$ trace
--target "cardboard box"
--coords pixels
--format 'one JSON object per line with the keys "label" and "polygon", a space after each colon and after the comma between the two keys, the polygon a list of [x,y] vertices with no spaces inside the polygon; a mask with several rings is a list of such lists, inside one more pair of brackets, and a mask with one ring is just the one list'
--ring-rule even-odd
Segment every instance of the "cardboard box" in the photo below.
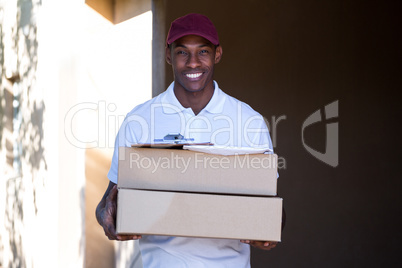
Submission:
{"label": "cardboard box", "polygon": [[119,147],[119,154],[118,181],[118,188],[125,188],[172,191],[183,192],[200,192],[234,194],[243,195],[254,195],[275,196],[277,193],[277,155],[273,154],[254,154],[225,156],[209,154],[178,149],[131,148],[125,147]]}
{"label": "cardboard box", "polygon": [[118,195],[117,230],[118,234],[146,234],[176,236],[203,237],[216,238],[239,239],[271,241],[280,241],[281,237],[282,198],[274,197],[264,197],[206,194],[184,193],[126,189],[119,189]]}

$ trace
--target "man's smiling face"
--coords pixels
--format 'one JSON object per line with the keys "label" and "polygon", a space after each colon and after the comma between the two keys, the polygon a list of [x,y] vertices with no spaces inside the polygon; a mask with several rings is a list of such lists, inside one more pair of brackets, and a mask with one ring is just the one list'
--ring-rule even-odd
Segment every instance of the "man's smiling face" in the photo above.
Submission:
{"label": "man's smiling face", "polygon": [[168,63],[172,65],[175,83],[175,90],[184,90],[188,92],[197,92],[205,89],[209,90],[213,89],[213,79],[214,65],[220,61],[222,54],[222,50],[220,46],[215,47],[213,44],[206,39],[202,37],[194,35],[187,35],[173,42],[166,51],[166,59]]}

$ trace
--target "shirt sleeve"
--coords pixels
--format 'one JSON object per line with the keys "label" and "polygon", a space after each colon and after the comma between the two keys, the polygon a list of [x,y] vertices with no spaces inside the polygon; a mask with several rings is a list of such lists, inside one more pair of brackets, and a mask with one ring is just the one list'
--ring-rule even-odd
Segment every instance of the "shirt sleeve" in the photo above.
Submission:
{"label": "shirt sleeve", "polygon": [[267,147],[273,150],[272,142],[271,139],[267,125],[264,119],[261,115],[255,115],[252,117],[248,118],[244,125],[245,130],[244,131],[244,137],[246,145],[246,146],[253,147]]}
{"label": "shirt sleeve", "polygon": [[272,151],[273,153],[273,146],[269,131],[264,117],[261,122],[261,133],[260,137],[259,144],[269,147]]}
{"label": "shirt sleeve", "polygon": [[122,147],[131,147],[132,144],[138,143],[134,132],[130,123],[129,115],[128,117],[127,115],[121,126],[116,137],[115,142],[114,150],[112,158],[111,166],[108,173],[107,177],[108,177],[110,181],[117,184],[118,179],[117,178],[118,172],[119,152],[119,148]]}
{"label": "shirt sleeve", "polygon": [[[272,153],[274,153],[273,148],[273,146],[269,131],[268,127],[268,123],[267,119],[263,117],[263,125],[260,127],[267,130],[266,131],[264,130],[260,136],[260,144],[268,144],[268,146],[272,151]],[[279,174],[277,171],[277,178],[279,178]]]}

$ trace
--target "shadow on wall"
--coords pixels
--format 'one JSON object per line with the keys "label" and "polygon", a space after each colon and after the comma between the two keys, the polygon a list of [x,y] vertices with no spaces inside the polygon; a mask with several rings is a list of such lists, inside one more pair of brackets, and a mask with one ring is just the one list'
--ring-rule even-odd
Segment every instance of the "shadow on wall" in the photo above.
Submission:
{"label": "shadow on wall", "polygon": [[[14,154],[14,163],[10,163],[14,168],[14,177],[7,177],[5,193],[5,218],[4,227],[8,235],[8,241],[2,241],[9,246],[9,252],[3,252],[7,255],[8,263],[3,264],[9,267],[27,267],[26,256],[27,252],[24,252],[24,236],[26,225],[32,223],[35,219],[26,215],[37,215],[39,209],[37,204],[38,196],[45,191],[45,176],[47,168],[44,145],[44,120],[45,106],[41,92],[36,85],[36,76],[38,60],[37,53],[38,49],[37,28],[35,15],[42,1],[20,0],[16,3],[16,13],[6,17],[11,20],[5,23],[5,16],[3,16],[0,31],[0,35],[1,93],[0,116],[1,120],[0,134],[1,144],[6,137],[7,139],[3,144],[7,144],[6,148],[8,153]],[[23,204],[26,196],[31,196],[34,204]],[[14,135],[4,136],[5,124],[11,133],[17,134],[16,139]],[[5,72],[12,73],[12,78],[6,77]],[[4,83],[7,78],[9,85],[6,90]],[[12,8],[8,10],[2,10],[2,12],[14,12]],[[6,99],[6,92],[14,95]],[[5,32],[12,35],[5,37]],[[25,210],[28,206],[29,211]],[[11,109],[9,113],[7,108]]]}
{"label": "shadow on wall", "polygon": [[[38,106],[34,100],[32,107],[23,118],[21,124],[21,128],[19,133],[20,137],[19,137],[22,144],[21,149],[21,161],[28,164],[32,175],[33,193],[33,202],[36,215],[38,211],[37,198],[39,189],[45,186],[45,179],[43,171],[47,169],[47,164],[44,155],[45,150],[43,145],[44,137],[44,126],[43,117],[45,110],[45,106],[43,100]],[[28,98],[28,107],[31,106]]]}
{"label": "shadow on wall", "polygon": [[7,181],[6,186],[7,197],[6,198],[6,215],[4,225],[5,229],[9,234],[9,254],[8,259],[10,267],[26,267],[25,259],[25,255],[23,251],[22,240],[22,232],[24,216],[23,209],[23,198],[22,183],[22,179],[19,175],[18,177],[11,178]]}
{"label": "shadow on wall", "polygon": [[[6,103],[5,102],[5,95],[3,85],[4,64],[4,54],[3,27],[3,23],[1,23],[0,26],[0,86],[0,137],[0,150],[2,149],[3,131],[3,130],[5,123],[5,111],[4,111]],[[4,13],[3,8],[0,8],[0,13],[2,14]]]}
{"label": "shadow on wall", "polygon": [[[14,118],[17,122],[14,126],[14,131],[18,133],[17,143],[18,153],[17,161],[20,163],[17,172],[25,178],[31,176],[33,186],[33,200],[36,215],[38,211],[37,202],[37,190],[43,187],[45,183],[44,172],[47,168],[47,164],[44,155],[45,150],[43,145],[44,137],[44,119],[45,107],[42,94],[33,94],[42,91],[36,87],[36,76],[38,60],[37,54],[38,48],[36,19],[34,15],[42,1],[36,1],[18,0],[16,33],[13,37],[14,44],[24,44],[16,48],[18,51],[17,62],[19,81],[13,86],[14,95]],[[22,174],[27,171],[31,174]]]}

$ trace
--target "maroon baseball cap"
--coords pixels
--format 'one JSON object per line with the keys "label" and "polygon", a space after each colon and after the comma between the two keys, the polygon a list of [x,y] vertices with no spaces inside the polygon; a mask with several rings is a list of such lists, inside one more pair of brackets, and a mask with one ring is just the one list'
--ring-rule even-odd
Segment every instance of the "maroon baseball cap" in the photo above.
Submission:
{"label": "maroon baseball cap", "polygon": [[208,40],[215,45],[219,45],[219,40],[217,31],[213,24],[208,17],[200,14],[191,13],[177,19],[172,22],[168,34],[166,42],[168,46],[178,39],[184,36],[189,35],[197,35],[202,37]]}

